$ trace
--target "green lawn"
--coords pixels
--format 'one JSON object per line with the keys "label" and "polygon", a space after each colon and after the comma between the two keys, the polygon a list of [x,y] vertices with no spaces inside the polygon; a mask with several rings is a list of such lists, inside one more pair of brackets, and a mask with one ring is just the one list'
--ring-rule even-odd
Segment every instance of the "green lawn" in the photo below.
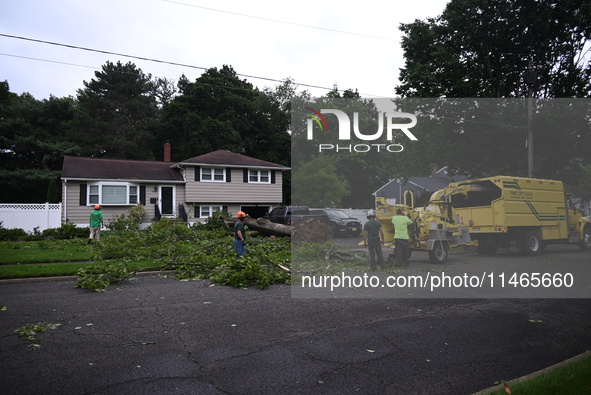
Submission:
{"label": "green lawn", "polygon": [[[533,394],[537,395],[578,394],[591,394],[591,355],[587,357],[557,368],[549,372],[523,382],[509,384],[512,395],[529,395]],[[507,393],[504,389],[500,389],[491,393],[491,395],[506,395]]]}
{"label": "green lawn", "polygon": [[37,263],[60,262],[91,261],[93,258],[92,248],[87,244],[87,239],[73,239],[71,240],[60,240],[26,241],[21,242],[9,241],[4,241],[0,242],[0,265]]}
{"label": "green lawn", "polygon": [[[0,279],[29,278],[44,277],[61,276],[76,275],[79,269],[88,266],[100,264],[96,262],[79,262],[75,263],[63,263],[39,264],[0,265]],[[163,264],[159,262],[149,261],[135,261],[128,264],[133,268],[139,270],[157,268]]]}
{"label": "green lawn", "polygon": [[[0,242],[0,279],[45,277],[56,276],[76,275],[80,268],[101,263],[93,260],[94,254],[92,246],[87,244],[87,239],[26,241],[21,242],[7,241]],[[132,262],[130,266],[136,269],[154,268],[162,265],[162,262],[141,260]]]}

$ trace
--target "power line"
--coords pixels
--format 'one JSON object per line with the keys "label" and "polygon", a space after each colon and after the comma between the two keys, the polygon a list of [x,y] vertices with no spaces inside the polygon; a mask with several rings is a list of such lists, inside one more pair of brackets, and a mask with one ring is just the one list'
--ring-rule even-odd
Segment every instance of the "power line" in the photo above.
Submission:
{"label": "power line", "polygon": [[[33,42],[51,45],[92,52],[118,56],[146,61],[183,67],[207,71],[210,68],[186,64],[138,56],[125,54],[103,50],[84,47],[68,44],[59,43],[55,42],[31,38],[0,33],[0,37],[5,37]],[[284,82],[282,80],[237,73],[237,75],[242,77],[274,82],[280,83]],[[320,86],[302,83],[296,83],[297,85],[309,88],[321,89],[330,91],[334,89]],[[15,55],[6,55],[10,57]],[[339,90],[340,92],[344,92],[344,90]],[[369,96],[376,96],[374,95],[366,95]],[[60,62],[48,61],[58,63]]]}
{"label": "power line", "polygon": [[88,68],[98,70],[99,68],[92,66],[83,65],[65,62],[51,60],[38,58],[34,57],[30,57],[19,55],[10,54],[4,53],[0,53],[1,56],[5,56],[19,58],[30,60],[40,61],[44,62],[60,64],[78,67]]}
{"label": "power line", "polygon": [[[0,53],[0,56],[5,56],[37,61],[52,63],[60,64],[77,67],[86,68],[97,70],[101,70],[102,69],[97,67],[84,65],[65,62],[51,60],[38,58],[4,53]],[[191,83],[194,84],[213,87],[218,88],[234,90],[241,91],[246,91],[250,92],[251,90],[245,88],[233,87],[195,81]],[[115,70],[111,70],[111,72],[119,73],[124,74],[133,74]],[[174,79],[170,79],[170,81],[179,81]]]}
{"label": "power line", "polygon": [[326,31],[357,36],[390,41],[396,41],[396,39],[358,33],[339,30],[297,23],[285,21],[278,20],[270,18],[256,16],[234,12],[216,9],[199,5],[189,4],[171,0],[162,0],[166,2],[197,8],[203,9],[216,12],[234,15],[244,17],[261,20],[278,23],[291,25],[301,27]]}

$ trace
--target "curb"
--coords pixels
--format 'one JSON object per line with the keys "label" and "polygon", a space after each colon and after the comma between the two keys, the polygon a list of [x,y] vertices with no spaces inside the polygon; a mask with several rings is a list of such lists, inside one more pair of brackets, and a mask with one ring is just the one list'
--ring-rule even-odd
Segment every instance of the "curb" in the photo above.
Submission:
{"label": "curb", "polygon": [[[565,366],[571,363],[576,362],[589,356],[591,356],[591,350],[590,350],[583,353],[551,366],[540,370],[519,378],[508,381],[504,383],[510,387],[515,384],[527,381],[552,371],[563,366]],[[498,390],[503,390],[503,383],[491,387],[483,390],[482,390],[471,395],[486,395]]]}
{"label": "curb", "polygon": [[[74,275],[72,276],[54,276],[48,277],[26,278],[0,279],[0,284],[23,283],[41,282],[60,281],[74,281],[79,277]],[[174,273],[174,270],[168,270],[166,271],[157,271],[137,272],[136,276],[156,275],[163,274],[167,274]]]}

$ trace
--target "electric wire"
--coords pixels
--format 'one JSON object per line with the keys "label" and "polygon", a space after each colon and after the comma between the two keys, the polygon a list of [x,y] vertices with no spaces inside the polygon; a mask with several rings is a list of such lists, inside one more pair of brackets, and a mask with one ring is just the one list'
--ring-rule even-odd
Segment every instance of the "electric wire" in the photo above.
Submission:
{"label": "electric wire", "polygon": [[184,3],[182,2],[170,0],[162,0],[166,2],[190,7],[203,9],[211,11],[233,15],[255,19],[278,23],[301,27],[331,32],[351,35],[376,39],[391,41],[396,41],[395,39],[391,38],[376,36],[365,34],[334,29],[327,28],[285,21],[269,18],[228,11],[197,5]]}
{"label": "electric wire", "polygon": [[[145,61],[182,67],[201,70],[205,71],[209,69],[208,67],[198,66],[187,64],[139,56],[135,55],[131,55],[115,52],[79,46],[32,38],[1,33],[0,32],[0,37],[4,37],[44,44],[79,50],[123,57]],[[235,73],[240,77],[249,78],[278,83],[285,82],[281,80],[267,77],[263,77],[246,74]],[[297,82],[294,81],[295,84],[303,87],[331,91],[335,88],[330,88],[321,86]],[[36,58],[33,59],[37,60],[58,63],[60,62]],[[376,97],[382,97],[380,96],[360,93],[360,95]],[[16,55],[3,54],[1,55],[20,57]],[[340,92],[345,92],[345,90],[337,90]],[[83,67],[91,67],[89,66],[80,66]]]}

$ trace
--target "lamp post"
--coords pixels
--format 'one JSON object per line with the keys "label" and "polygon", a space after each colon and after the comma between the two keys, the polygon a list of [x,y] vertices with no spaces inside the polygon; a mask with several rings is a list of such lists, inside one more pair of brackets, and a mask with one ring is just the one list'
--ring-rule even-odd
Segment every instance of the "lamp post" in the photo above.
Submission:
{"label": "lamp post", "polygon": [[533,68],[531,58],[529,62],[528,68],[523,75],[523,79],[525,83],[528,87],[528,135],[527,139],[528,159],[528,177],[532,179],[534,175],[533,168],[534,140],[532,127],[533,109],[533,95],[535,83],[536,83],[537,75],[536,71]]}

